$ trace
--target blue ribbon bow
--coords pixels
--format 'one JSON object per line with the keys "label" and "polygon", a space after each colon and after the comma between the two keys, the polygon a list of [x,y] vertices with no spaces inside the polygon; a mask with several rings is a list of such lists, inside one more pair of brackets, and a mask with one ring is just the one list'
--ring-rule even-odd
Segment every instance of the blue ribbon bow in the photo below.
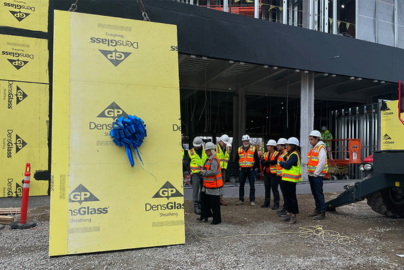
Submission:
{"label": "blue ribbon bow", "polygon": [[125,146],[127,155],[129,160],[132,167],[134,166],[134,161],[131,146],[132,146],[143,165],[143,162],[140,156],[138,149],[142,144],[144,139],[147,135],[146,126],[141,118],[134,116],[129,115],[127,119],[122,116],[117,119],[112,125],[112,130],[110,131],[110,135],[116,145],[120,147]]}

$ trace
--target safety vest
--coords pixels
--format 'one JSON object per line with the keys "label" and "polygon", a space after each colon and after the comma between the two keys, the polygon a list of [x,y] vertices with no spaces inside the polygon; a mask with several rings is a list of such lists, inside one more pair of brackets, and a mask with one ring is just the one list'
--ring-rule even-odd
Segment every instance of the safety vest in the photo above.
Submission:
{"label": "safety vest", "polygon": [[282,174],[282,180],[285,181],[293,182],[297,182],[301,181],[301,168],[300,159],[297,153],[295,152],[292,153],[292,154],[288,156],[287,160],[289,160],[290,156],[295,155],[296,155],[298,159],[297,166],[292,166],[289,170],[285,169],[283,169]]}
{"label": "safety vest", "polygon": [[250,145],[250,146],[247,152],[245,152],[243,147],[242,145],[239,149],[238,147],[239,163],[239,164],[241,168],[249,168],[253,167],[254,163],[254,154],[256,150],[256,148],[255,147]]}
{"label": "safety vest", "polygon": [[[276,174],[277,172],[277,164],[273,164],[275,165],[270,165],[270,173],[272,174]],[[278,153],[277,151],[274,151],[270,158],[270,162],[271,161],[275,160],[275,158]],[[269,156],[269,152],[266,152],[264,155],[264,160],[267,161],[268,161]]]}
{"label": "safety vest", "polygon": [[207,159],[204,166],[204,170],[209,171],[213,159],[215,159],[218,163],[218,168],[216,174],[212,176],[207,176],[203,177],[203,186],[207,188],[219,188],[223,186],[223,182],[222,178],[220,162],[219,158],[216,156],[212,157],[214,158],[208,159]]}
{"label": "safety vest", "polygon": [[226,150],[225,154],[222,150],[220,145],[218,143],[216,146],[216,152],[217,156],[220,161],[221,170],[222,169],[227,169],[229,160],[229,147],[226,146]]}
{"label": "safety vest", "polygon": [[202,158],[197,154],[196,153],[194,148],[192,148],[192,149],[188,151],[190,159],[191,159],[190,166],[191,172],[194,173],[199,173],[200,171],[199,167],[203,167],[204,164],[207,158],[207,156],[203,148],[202,151]]}
{"label": "safety vest", "polygon": [[330,130],[327,130],[321,134],[322,139],[326,141],[325,142],[326,147],[329,147],[330,145],[330,141],[327,140],[332,140],[333,138],[332,134],[328,131]]}
{"label": "safety vest", "polygon": [[[324,145],[318,145],[313,149],[312,147],[308,155],[307,171],[309,174],[313,174],[316,170],[317,166],[319,162],[319,153],[321,149],[324,149],[326,152]],[[325,155],[326,161],[325,165],[321,173],[325,175],[328,171],[328,167],[327,154]]]}
{"label": "safety vest", "polygon": [[278,156],[277,165],[276,169],[277,169],[276,173],[278,176],[282,176],[282,172],[283,168],[278,164],[283,161],[283,158],[287,151],[286,149]]}
{"label": "safety vest", "polygon": [[184,149],[182,147],[182,159],[184,159]]}

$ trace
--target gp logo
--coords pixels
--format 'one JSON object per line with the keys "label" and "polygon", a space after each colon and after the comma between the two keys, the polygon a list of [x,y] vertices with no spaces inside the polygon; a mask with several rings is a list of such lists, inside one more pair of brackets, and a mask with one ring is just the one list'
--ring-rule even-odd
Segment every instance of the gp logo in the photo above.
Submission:
{"label": "gp logo", "polygon": [[109,106],[100,113],[97,117],[104,118],[110,118],[115,119],[121,117],[119,116],[124,116],[126,119],[128,116],[128,114],[118,105],[114,102],[112,102]]}
{"label": "gp logo", "polygon": [[16,95],[17,99],[16,97],[16,105],[17,105],[26,98],[27,98],[28,95],[19,87],[17,85]]}
{"label": "gp logo", "polygon": [[115,49],[114,51],[106,50],[99,50],[112,64],[116,67],[126,59],[131,53],[127,52],[122,52],[118,51]]}
{"label": "gp logo", "polygon": [[18,70],[19,70],[26,65],[29,61],[24,61],[17,59],[6,59]]}
{"label": "gp logo", "polygon": [[8,11],[20,22],[30,15],[30,13],[26,13],[19,11],[18,12],[14,11]]}
{"label": "gp logo", "polygon": [[167,200],[172,197],[183,197],[183,196],[168,180],[157,192],[152,198],[167,198]]}
{"label": "gp logo", "polygon": [[69,196],[69,202],[77,202],[80,204],[82,204],[84,202],[97,201],[101,201],[96,197],[85,187],[81,184],[77,187],[77,188],[72,191]]}

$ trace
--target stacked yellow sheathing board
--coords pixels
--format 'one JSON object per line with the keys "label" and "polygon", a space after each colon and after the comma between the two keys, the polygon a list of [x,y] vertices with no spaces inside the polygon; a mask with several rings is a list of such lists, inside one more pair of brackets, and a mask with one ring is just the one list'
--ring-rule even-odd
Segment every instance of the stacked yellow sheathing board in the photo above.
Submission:
{"label": "stacked yellow sheathing board", "polygon": [[[33,172],[48,170],[48,127],[49,105],[48,64],[49,56],[47,40],[17,36],[0,35],[0,113],[1,117],[0,126],[0,136],[2,145],[0,149],[0,197],[22,197],[22,182],[26,163],[31,163]],[[31,179],[30,196],[48,195],[49,180],[36,180],[33,173]],[[0,22],[4,19],[0,11]]]}
{"label": "stacked yellow sheathing board", "polygon": [[0,26],[24,29],[30,30],[37,31],[47,32],[48,24],[48,16],[49,0],[3,0],[0,4]]}
{"label": "stacked yellow sheathing board", "polygon": [[[180,132],[172,131],[173,124],[180,125],[180,113],[178,63],[178,52],[171,48],[177,46],[176,26],[147,22],[60,11],[55,11],[53,112],[52,135],[52,176],[51,193],[50,256],[179,244],[185,243]],[[115,146],[109,135],[113,120],[122,115],[136,115],[144,120],[147,127],[147,135],[140,149],[144,166],[135,158],[135,166],[131,167],[124,148]]]}
{"label": "stacked yellow sheathing board", "polygon": [[[404,149],[404,139],[403,141],[404,133],[404,126],[398,118],[398,101],[391,101],[386,103],[385,110],[381,110],[381,150],[400,150]],[[404,113],[402,113],[400,118],[404,119]]]}

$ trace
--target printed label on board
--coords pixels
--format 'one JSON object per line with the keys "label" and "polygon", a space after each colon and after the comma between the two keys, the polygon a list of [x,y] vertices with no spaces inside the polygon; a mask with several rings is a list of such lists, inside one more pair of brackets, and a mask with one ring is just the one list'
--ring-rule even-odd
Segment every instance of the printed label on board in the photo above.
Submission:
{"label": "printed label on board", "polygon": [[23,139],[19,135],[15,133],[13,129],[9,129],[8,128],[7,133],[5,138],[3,138],[3,149],[7,149],[6,154],[7,152],[7,158],[13,158],[14,153],[16,154],[20,152],[23,148],[27,146],[27,142]]}
{"label": "printed label on board", "polygon": [[47,24],[48,10],[49,0],[6,0],[0,4],[0,26],[5,26],[45,32],[47,31]]}
{"label": "printed label on board", "polygon": [[0,35],[0,71],[1,69],[0,78],[2,80],[47,83],[49,82],[48,73],[48,63],[49,55],[47,45],[48,40],[16,36]]}

